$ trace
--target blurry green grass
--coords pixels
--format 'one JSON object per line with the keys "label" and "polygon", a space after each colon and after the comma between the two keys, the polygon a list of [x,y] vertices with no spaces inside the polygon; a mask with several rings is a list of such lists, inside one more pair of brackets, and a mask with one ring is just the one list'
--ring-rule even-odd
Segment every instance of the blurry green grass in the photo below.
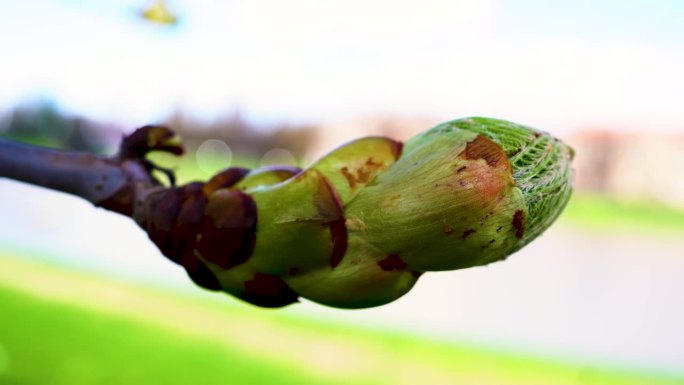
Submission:
{"label": "blurry green grass", "polygon": [[[189,183],[195,181],[206,181],[216,173],[228,167],[244,167],[252,169],[258,167],[259,163],[258,159],[254,158],[233,156],[230,164],[226,164],[216,161],[207,165],[205,169],[200,168],[194,156],[194,150],[188,150],[190,151],[182,156],[177,156],[169,154],[156,152],[149,155],[149,159],[153,162],[161,166],[169,168],[173,170],[179,184]],[[162,176],[161,180],[165,180]]]}
{"label": "blurry green grass", "polygon": [[[311,384],[523,384],[527,385],[588,384],[684,384],[684,376],[670,377],[626,369],[604,368],[577,363],[568,363],[421,338],[390,331],[364,328],[297,316],[284,311],[271,311],[238,304],[231,299],[218,296],[214,299],[185,296],[55,268],[43,264],[0,256],[0,384]],[[340,311],[340,320],[344,319],[344,311]]]}
{"label": "blurry green grass", "polygon": [[561,222],[577,227],[600,230],[619,231],[626,231],[646,233],[675,232],[679,233],[684,232],[684,210],[679,210],[657,202],[649,201],[623,201],[610,196],[575,193],[572,197],[561,218]]}
{"label": "blurry green grass", "polygon": [[54,148],[62,148],[62,144],[58,140],[54,138],[50,138],[46,136],[30,135],[24,135],[16,133],[7,134],[0,132],[0,138],[38,146]]}
{"label": "blurry green grass", "polygon": [[182,156],[178,156],[162,153],[151,153],[148,158],[160,166],[171,168],[174,172],[177,178],[179,184],[195,181],[205,181],[209,179],[216,173],[229,167],[243,167],[253,169],[260,167],[260,160],[256,157],[245,156],[237,154],[233,154],[229,164],[220,161],[221,157],[217,156],[204,161],[204,169],[200,168],[196,159],[194,149],[188,149],[188,152]]}
{"label": "blurry green grass", "polygon": [[253,357],[246,357],[239,351],[227,345],[208,340],[180,337],[166,331],[129,319],[88,311],[81,308],[38,299],[10,290],[0,290],[0,302],[4,313],[0,321],[0,345],[4,347],[6,358],[6,373],[0,373],[0,383],[5,384],[204,384],[225,382],[239,384],[297,384],[311,382],[303,374],[272,362],[263,363]]}

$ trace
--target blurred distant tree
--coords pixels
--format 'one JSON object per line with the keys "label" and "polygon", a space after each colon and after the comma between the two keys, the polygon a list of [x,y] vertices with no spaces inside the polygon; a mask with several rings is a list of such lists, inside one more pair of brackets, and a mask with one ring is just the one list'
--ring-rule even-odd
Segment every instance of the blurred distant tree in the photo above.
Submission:
{"label": "blurred distant tree", "polygon": [[29,143],[63,149],[79,150],[100,153],[106,152],[117,144],[123,132],[115,126],[98,123],[92,120],[78,116],[69,116],[58,110],[52,103],[42,101],[36,103],[22,105],[7,113],[3,120],[7,123],[0,128],[0,137],[17,140]]}
{"label": "blurred distant tree", "polygon": [[[6,123],[0,126],[0,137],[61,149],[89,151],[97,153],[111,152],[116,146],[123,135],[123,130],[118,126],[80,116],[64,114],[52,102],[40,101],[22,105],[9,112],[1,120]],[[187,148],[191,151],[208,139],[218,139],[228,143],[233,152],[249,157],[257,158],[274,148],[286,149],[300,160],[316,138],[316,127],[312,125],[291,125],[284,123],[268,126],[254,124],[243,118],[239,111],[209,122],[199,119],[194,119],[179,110],[163,121],[164,125],[171,127],[183,137]]]}
{"label": "blurred distant tree", "polygon": [[188,148],[196,148],[207,139],[218,139],[227,143],[234,152],[252,157],[260,156],[274,148],[280,148],[288,150],[297,158],[301,158],[316,139],[317,126],[311,125],[291,125],[284,123],[268,126],[254,124],[243,118],[239,111],[230,114],[209,122],[191,117],[181,111],[176,111],[162,123],[166,126],[171,127],[183,137],[184,142]]}

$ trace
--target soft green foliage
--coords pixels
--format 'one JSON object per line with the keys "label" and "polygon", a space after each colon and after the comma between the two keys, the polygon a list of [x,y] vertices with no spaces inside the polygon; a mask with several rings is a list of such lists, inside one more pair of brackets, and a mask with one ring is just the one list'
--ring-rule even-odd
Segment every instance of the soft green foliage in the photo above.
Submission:
{"label": "soft green foliage", "polygon": [[257,358],[248,356],[228,345],[204,339],[183,337],[136,320],[123,317],[111,317],[105,314],[89,311],[77,306],[70,306],[38,299],[4,289],[0,293],[0,301],[3,307],[3,315],[0,319],[0,327],[3,331],[0,341],[8,355],[7,373],[0,373],[0,383],[9,384],[149,384],[207,384],[229,379],[232,384],[299,384],[308,380],[307,376],[272,362],[262,363]]}
{"label": "soft green foliage", "polygon": [[0,262],[0,302],[3,310],[0,319],[0,350],[4,351],[5,370],[0,372],[0,383],[29,385],[138,384],[326,384],[478,384],[573,385],[577,384],[626,385],[675,385],[684,382],[684,375],[668,377],[625,369],[619,370],[578,363],[567,363],[421,338],[392,332],[298,317],[285,313],[262,312],[246,306],[229,305],[225,302],[166,294],[153,290],[63,271],[37,264],[1,257]]}
{"label": "soft green foliage", "polygon": [[621,200],[613,196],[582,193],[573,195],[563,216],[563,223],[579,228],[585,229],[618,232],[637,232],[640,234],[655,235],[680,234],[684,232],[684,210],[673,208],[657,202],[646,200],[637,201],[633,200]]}
{"label": "soft green foliage", "polygon": [[259,159],[234,155],[230,164],[221,164],[217,162],[210,167],[210,171],[202,170],[199,166],[195,156],[195,149],[189,149],[188,154],[184,156],[175,156],[171,154],[160,152],[153,152],[148,155],[148,159],[157,164],[171,168],[174,172],[179,184],[183,184],[200,180],[208,180],[218,171],[231,166],[237,166],[249,168],[255,168],[259,166]]}

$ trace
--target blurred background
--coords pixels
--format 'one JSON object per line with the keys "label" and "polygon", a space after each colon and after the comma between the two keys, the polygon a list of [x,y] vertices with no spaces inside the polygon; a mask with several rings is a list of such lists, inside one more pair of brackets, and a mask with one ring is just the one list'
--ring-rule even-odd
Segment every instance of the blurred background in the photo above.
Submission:
{"label": "blurred background", "polygon": [[139,0],[0,0],[0,137],[59,148],[112,153],[123,134],[145,124],[163,123],[181,133],[190,151],[183,159],[156,156],[159,163],[176,169],[181,182],[205,178],[226,166],[303,165],[351,138],[380,134],[403,140],[442,121],[474,115],[508,119],[548,131],[574,146],[576,193],[556,226],[505,262],[461,271],[426,274],[404,298],[381,308],[357,311],[331,309],[305,302],[277,311],[259,309],[195,287],[178,267],[167,262],[130,220],[94,207],[76,198],[0,178],[0,384],[217,384],[409,384],[684,384],[684,176],[681,166],[684,162],[684,2],[676,0],[579,1],[449,0],[395,1]]}

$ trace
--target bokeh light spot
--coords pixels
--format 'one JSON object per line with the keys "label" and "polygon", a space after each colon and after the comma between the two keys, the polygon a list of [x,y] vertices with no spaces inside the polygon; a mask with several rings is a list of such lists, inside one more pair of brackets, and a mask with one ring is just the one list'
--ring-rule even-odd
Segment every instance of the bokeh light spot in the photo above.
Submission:
{"label": "bokeh light spot", "polygon": [[199,168],[206,173],[213,174],[230,166],[232,159],[232,151],[226,143],[220,140],[214,139],[210,139],[203,142],[196,151],[196,161]]}
{"label": "bokeh light spot", "polygon": [[278,148],[274,148],[266,152],[262,157],[260,163],[261,166],[272,166],[276,165],[287,166],[297,166],[297,162],[293,154],[289,151],[285,149]]}

